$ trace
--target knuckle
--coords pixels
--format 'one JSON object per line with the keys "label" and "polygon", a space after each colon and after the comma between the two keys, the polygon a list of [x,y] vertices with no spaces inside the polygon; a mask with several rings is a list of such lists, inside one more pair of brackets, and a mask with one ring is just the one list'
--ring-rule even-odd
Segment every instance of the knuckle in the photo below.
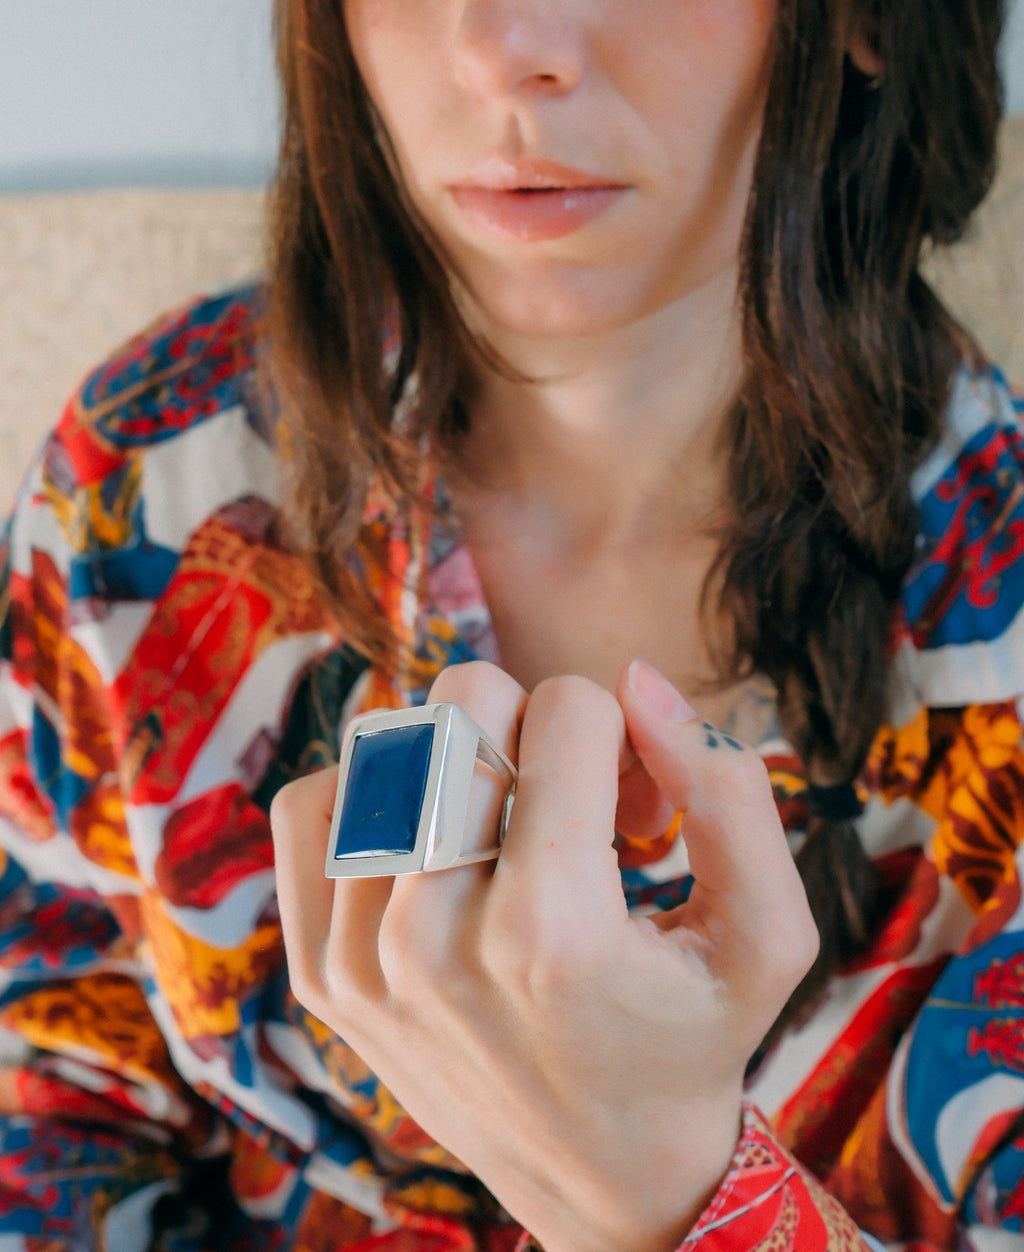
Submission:
{"label": "knuckle", "polygon": [[493,932],[485,935],[480,945],[478,957],[481,968],[488,981],[499,988],[513,999],[520,999],[525,989],[530,987],[532,980],[531,970],[535,963],[535,954],[526,940],[526,936],[512,929],[496,937]]}
{"label": "knuckle", "polygon": [[597,957],[595,946],[571,927],[548,923],[524,910],[501,910],[490,918],[480,942],[479,961],[485,976],[499,988],[510,1002],[528,1004],[563,1003],[566,995],[577,990],[589,981],[589,968]]}
{"label": "knuckle", "polygon": [[513,679],[497,666],[489,662],[476,660],[449,666],[442,670],[433,683],[430,692],[430,702],[470,703],[478,693],[492,690],[499,696],[507,690],[518,695],[519,688]]}
{"label": "knuckle", "polygon": [[476,958],[485,977],[499,985],[517,980],[526,949],[526,928],[519,910],[502,905],[493,897],[482,920],[476,947]]}
{"label": "knuckle", "polygon": [[409,928],[400,915],[397,919],[386,916],[381,926],[378,937],[378,958],[382,976],[391,993],[400,997],[406,985],[422,974],[421,965],[425,963],[423,950],[412,942],[408,933]]}
{"label": "knuckle", "polygon": [[471,661],[447,667],[439,674],[430,689],[429,700],[433,703],[449,703],[457,705],[489,733],[503,750],[515,760],[518,740],[518,730],[525,693],[515,679],[495,665],[482,661]]}
{"label": "knuckle", "polygon": [[307,1008],[311,1008],[322,992],[323,984],[322,973],[318,963],[313,962],[307,954],[288,951],[288,975],[290,987],[297,1000]]}
{"label": "knuckle", "polygon": [[368,973],[338,962],[327,961],[322,974],[320,987],[312,1003],[306,1002],[307,1007],[321,1020],[350,1042],[358,1031],[364,1031],[378,1013],[380,1000],[375,983]]}
{"label": "knuckle", "polygon": [[269,820],[276,856],[284,866],[291,866],[293,871],[299,865],[305,864],[309,835],[328,819],[337,788],[338,767],[327,767],[296,778],[279,789],[272,798],[269,810]]}
{"label": "knuckle", "polygon": [[519,944],[509,944],[498,950],[493,950],[481,959],[485,973],[490,983],[498,989],[504,1002],[515,1006],[520,1016],[527,1007],[547,1004],[557,997],[557,989],[561,980],[556,963]]}
{"label": "knuckle", "polygon": [[797,986],[814,964],[820,948],[820,935],[805,897],[800,898],[781,914],[775,933],[769,970],[777,985],[780,994],[784,999]]}
{"label": "knuckle", "polygon": [[617,712],[621,717],[621,709],[616,699],[609,691],[587,678],[577,675],[564,675],[544,679],[536,686],[531,697],[531,706],[536,705],[550,715],[556,715],[563,712],[574,716],[583,715],[614,716]]}
{"label": "knuckle", "polygon": [[809,907],[805,904],[804,908],[795,910],[791,925],[792,931],[790,946],[793,961],[798,977],[802,978],[814,963],[818,956],[821,946],[821,937]]}
{"label": "knuckle", "polygon": [[359,993],[353,980],[344,973],[332,972],[325,977],[322,988],[314,1003],[308,1005],[322,1020],[327,1021],[341,1033],[347,1033],[353,1024],[359,1021],[365,1014],[367,999]]}
{"label": "knuckle", "polygon": [[289,984],[295,999],[319,1020],[341,1033],[345,1032],[350,1022],[358,1020],[359,1011],[354,1001],[354,991],[349,979],[334,969],[326,962],[309,957],[298,960],[289,959]]}
{"label": "knuckle", "polygon": [[382,923],[378,938],[378,957],[381,974],[390,995],[397,1002],[421,1001],[443,989],[448,980],[446,955],[437,939],[416,925],[414,920],[402,910],[389,910]]}
{"label": "knuckle", "polygon": [[272,799],[269,812],[270,823],[272,832],[276,833],[288,828],[291,824],[297,805],[296,782],[291,782],[280,788],[275,794]]}
{"label": "knuckle", "polygon": [[584,732],[595,746],[604,745],[613,746],[616,753],[624,736],[624,717],[621,707],[613,694],[586,678],[574,674],[543,679],[532,692],[526,711],[526,719],[535,727],[540,724],[552,741],[577,739]]}

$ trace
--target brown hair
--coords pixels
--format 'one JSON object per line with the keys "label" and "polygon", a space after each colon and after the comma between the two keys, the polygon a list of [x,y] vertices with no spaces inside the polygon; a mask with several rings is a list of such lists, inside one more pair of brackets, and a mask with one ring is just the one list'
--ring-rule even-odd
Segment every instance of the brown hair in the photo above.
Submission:
{"label": "brown hair", "polygon": [[[924,241],[955,241],[991,183],[1002,100],[996,53],[1003,20],[1002,0],[866,0],[863,5],[790,0],[782,3],[773,76],[747,223],[742,278],[746,380],[729,434],[735,525],[722,544],[717,573],[736,634],[725,673],[762,672],[775,682],[782,726],[806,766],[810,783],[828,787],[855,781],[887,710],[887,657],[896,606],[913,555],[917,521],[909,475],[940,435],[953,372],[972,346],[919,274]],[[836,968],[865,948],[887,904],[851,821],[812,813],[798,862],[822,936],[821,955],[789,1007],[787,1021],[814,1002]],[[852,21],[871,36],[884,69],[880,80],[869,80],[842,53]]]}
{"label": "brown hair", "polygon": [[[926,285],[917,268],[925,241],[954,241],[992,181],[1001,97],[995,52],[1004,17],[1001,0],[780,0],[774,66],[743,246],[741,288],[746,377],[728,432],[733,517],[706,592],[735,621],[735,637],[718,660],[723,680],[764,672],[777,687],[782,725],[817,786],[851,783],[860,773],[886,710],[887,644],[914,543],[916,519],[909,474],[939,435],[953,370],[971,345]],[[387,138],[358,77],[338,0],[277,0],[278,44],[285,105],[284,133],[274,212],[268,317],[270,377],[281,414],[290,523],[351,638],[379,663],[394,664],[397,646],[365,581],[370,554],[358,542],[368,483],[375,475],[407,510],[423,509],[423,440],[444,450],[462,428],[475,345],[456,311],[443,265],[412,217],[391,170]],[[814,1000],[832,972],[866,945],[885,904],[851,821],[812,815],[799,862],[822,935],[822,954],[782,1020],[791,1022]],[[843,54],[853,23],[869,36],[885,66],[879,82],[867,79]],[[382,327],[392,325],[398,355],[382,364]],[[415,380],[416,400],[395,423],[395,405]]]}

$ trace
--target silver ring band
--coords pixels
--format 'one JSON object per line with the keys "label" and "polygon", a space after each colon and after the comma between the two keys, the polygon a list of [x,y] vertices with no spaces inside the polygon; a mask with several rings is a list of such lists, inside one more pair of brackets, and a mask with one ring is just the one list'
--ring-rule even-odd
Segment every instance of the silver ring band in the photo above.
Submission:
{"label": "silver ring band", "polygon": [[433,871],[495,858],[499,854],[508,824],[517,780],[517,769],[480,726],[457,705],[442,703],[407,709],[378,711],[353,718],[345,730],[325,868],[326,877],[362,877]]}

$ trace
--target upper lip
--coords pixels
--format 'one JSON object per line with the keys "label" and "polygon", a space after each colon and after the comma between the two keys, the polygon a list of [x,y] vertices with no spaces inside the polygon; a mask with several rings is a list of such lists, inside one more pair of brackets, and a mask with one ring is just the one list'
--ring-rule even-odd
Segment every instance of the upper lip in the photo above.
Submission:
{"label": "upper lip", "polygon": [[625,185],[617,180],[589,173],[553,162],[539,159],[514,160],[498,155],[491,155],[477,164],[454,185],[463,187],[502,191],[501,190],[589,188],[617,188]]}

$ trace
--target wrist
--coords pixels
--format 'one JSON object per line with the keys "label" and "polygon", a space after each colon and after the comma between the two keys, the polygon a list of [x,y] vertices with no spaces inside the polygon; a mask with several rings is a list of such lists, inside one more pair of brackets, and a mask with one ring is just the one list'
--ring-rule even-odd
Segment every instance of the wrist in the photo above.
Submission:
{"label": "wrist", "polygon": [[563,1178],[567,1192],[554,1203],[543,1206],[543,1213],[527,1226],[544,1252],[675,1252],[715,1197],[734,1164],[744,1122],[739,1096],[726,1113],[713,1118],[692,1117],[685,1138],[690,1146],[684,1151],[669,1149],[644,1163],[644,1168],[630,1170],[632,1181],[626,1186],[624,1177],[616,1178],[611,1185]]}

